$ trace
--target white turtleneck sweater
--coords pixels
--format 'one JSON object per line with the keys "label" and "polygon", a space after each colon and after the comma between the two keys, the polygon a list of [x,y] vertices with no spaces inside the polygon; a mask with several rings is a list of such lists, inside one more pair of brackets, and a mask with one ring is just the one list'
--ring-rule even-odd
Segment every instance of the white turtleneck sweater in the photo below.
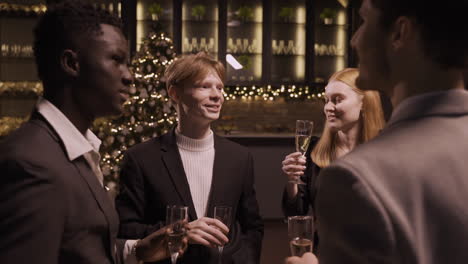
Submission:
{"label": "white turtleneck sweater", "polygon": [[177,144],[181,157],[184,169],[188,182],[190,190],[196,213],[198,218],[205,216],[212,181],[214,160],[215,154],[213,133],[211,130],[208,136],[202,139],[193,139],[180,134],[177,129],[175,131]]}

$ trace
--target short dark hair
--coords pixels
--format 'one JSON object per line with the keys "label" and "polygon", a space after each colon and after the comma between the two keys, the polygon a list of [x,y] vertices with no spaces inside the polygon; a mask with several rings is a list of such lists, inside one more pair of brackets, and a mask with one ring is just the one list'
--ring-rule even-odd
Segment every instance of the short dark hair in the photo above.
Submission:
{"label": "short dark hair", "polygon": [[122,24],[119,18],[109,13],[108,11],[96,8],[91,4],[84,1],[75,0],[73,1],[65,1],[55,4],[50,4],[46,12],[40,19],[34,30],[34,53],[39,77],[45,84],[56,82],[59,71],[59,58],[62,51],[69,48],[76,49],[76,40],[94,34],[102,34],[100,27],[101,24],[108,24],[122,29]]}
{"label": "short dark hair", "polygon": [[414,19],[421,29],[421,34],[425,53],[444,68],[468,68],[468,40],[466,22],[466,18],[468,7],[468,0],[447,0],[442,3],[437,1],[415,0],[371,0],[372,5],[380,11],[380,22],[383,27],[388,30],[392,24],[400,16],[406,16]]}

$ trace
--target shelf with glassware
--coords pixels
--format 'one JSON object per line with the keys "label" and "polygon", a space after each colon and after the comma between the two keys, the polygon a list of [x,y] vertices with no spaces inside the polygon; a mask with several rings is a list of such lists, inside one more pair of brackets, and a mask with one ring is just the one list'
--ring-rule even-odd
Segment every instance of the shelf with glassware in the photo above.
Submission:
{"label": "shelf with glassware", "polygon": [[206,0],[202,1],[194,0],[184,0],[182,4],[182,21],[217,21],[218,17],[218,0]]}
{"label": "shelf with glassware", "polygon": [[184,37],[183,40],[182,47],[183,53],[197,53],[203,51],[207,52],[208,53],[213,54],[217,53],[217,51],[215,43],[215,38],[213,37]]}
{"label": "shelf with glassware", "polygon": [[298,55],[305,56],[305,44],[304,42],[291,39],[272,39],[272,55],[292,55],[296,56]]}
{"label": "shelf with glassware", "polygon": [[261,38],[250,37],[246,36],[242,36],[236,35],[237,36],[232,36],[228,37],[227,41],[227,45],[226,52],[232,54],[262,54],[262,47]]}
{"label": "shelf with glassware", "polygon": [[[238,53],[236,54],[228,54],[227,59],[227,81],[229,85],[244,85],[249,84],[256,83],[260,82],[262,75],[261,69],[262,57],[262,53]],[[235,60],[235,62],[230,62],[231,58]]]}
{"label": "shelf with glassware", "polygon": [[348,42],[348,25],[344,24],[338,25],[320,25],[316,27],[314,49],[314,63],[315,73],[314,75],[316,79],[321,79],[325,81],[335,72],[349,66],[348,65],[347,57],[348,51],[347,52]]}
{"label": "shelf with glassware", "polygon": [[181,50],[183,54],[194,53],[204,51],[217,58],[218,56],[218,2],[213,0],[200,2],[195,0],[187,0],[182,2],[182,10],[181,25],[182,29],[181,42]]}
{"label": "shelf with glassware", "polygon": [[243,28],[228,28],[227,36],[226,52],[235,54],[242,53],[247,53],[254,54],[252,53],[262,54],[262,41],[261,24],[252,24],[251,27]]}
{"label": "shelf with glassware", "polygon": [[314,73],[315,79],[326,81],[333,73],[349,66],[347,60],[348,34],[347,29],[347,25],[340,25],[326,26],[320,25],[316,27],[314,49],[314,67],[315,71]]}
{"label": "shelf with glassware", "polygon": [[272,84],[303,84],[306,80],[306,75],[305,71],[306,67],[306,9],[307,2],[302,0],[284,1],[272,1],[271,45],[270,79]]}
{"label": "shelf with glassware", "polygon": [[273,55],[271,62],[271,79],[272,83],[280,83],[284,84],[297,83],[301,83],[305,81],[305,62],[306,58],[305,55],[300,55],[286,54],[288,55],[282,54],[284,55]]}
{"label": "shelf with glassware", "polygon": [[38,96],[33,91],[33,85],[38,83],[33,51],[33,29],[39,16],[44,13],[46,9],[45,2],[41,4],[39,0],[37,3],[25,5],[27,4],[0,3],[0,138],[7,135],[25,121],[25,118],[31,111]]}
{"label": "shelf with glassware", "polygon": [[37,80],[36,67],[35,68],[33,49],[33,35],[32,33],[38,18],[30,15],[24,17],[16,16],[0,17],[0,81]]}
{"label": "shelf with glassware", "polygon": [[292,40],[288,40],[286,45],[286,40],[279,40],[273,39],[272,42],[271,73],[271,79],[272,83],[290,83],[305,82],[305,71],[306,57],[305,52],[304,45],[300,46]]}
{"label": "shelf with glassware", "polygon": [[202,51],[204,51],[212,55],[217,58],[218,48],[218,42],[217,38],[218,34],[218,21],[206,21],[190,20],[186,20],[182,22],[182,53],[186,54],[189,53],[196,53]]}
{"label": "shelf with glassware", "polygon": [[172,1],[137,0],[136,7],[136,25],[137,51],[140,47],[143,39],[147,37],[151,32],[164,32],[173,38],[173,6]]}
{"label": "shelf with glassware", "polygon": [[257,83],[261,80],[262,74],[261,70],[262,64],[262,22],[244,19],[236,20],[234,19],[228,22],[227,33],[226,51],[227,71],[227,80],[228,84],[242,85],[247,84]]}
{"label": "shelf with glassware", "polygon": [[151,19],[152,20],[171,20],[173,15],[173,8],[172,1],[145,0],[136,0],[137,13],[137,20]]}
{"label": "shelf with glassware", "polygon": [[251,0],[243,1],[237,0],[235,1],[229,1],[228,4],[227,11],[228,27],[242,24],[257,23],[262,23],[263,21],[262,12],[263,8],[262,1],[256,0]]}
{"label": "shelf with glassware", "polygon": [[277,84],[282,84],[301,83],[305,81],[306,53],[305,41],[306,37],[306,25],[303,23],[298,23],[290,21],[286,22],[281,21],[272,23],[271,55],[272,54],[270,66],[271,72],[271,82]]}

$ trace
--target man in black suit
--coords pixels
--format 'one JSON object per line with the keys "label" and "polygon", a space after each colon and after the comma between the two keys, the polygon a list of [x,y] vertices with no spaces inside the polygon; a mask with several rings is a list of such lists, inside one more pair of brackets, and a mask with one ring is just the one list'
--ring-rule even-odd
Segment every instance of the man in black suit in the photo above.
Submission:
{"label": "man in black suit", "polygon": [[165,230],[159,230],[140,241],[116,240],[119,225],[118,217],[104,188],[98,153],[100,141],[89,129],[95,117],[118,114],[122,111],[122,105],[128,96],[127,91],[132,81],[132,76],[127,66],[128,54],[127,42],[120,28],[120,20],[105,11],[95,9],[91,6],[76,1],[50,6],[39,22],[35,30],[34,49],[39,76],[43,83],[45,97],[40,99],[29,121],[2,141],[0,145],[0,251],[0,263],[64,263],[135,263],[139,260],[153,261],[168,257],[165,242]]}
{"label": "man in black suit", "polygon": [[[224,65],[203,53],[182,57],[171,64],[166,71],[165,75],[168,92],[177,109],[179,123],[176,128],[166,134],[135,146],[126,152],[121,173],[121,192],[116,201],[121,223],[120,236],[127,238],[140,238],[159,228],[165,220],[166,205],[184,205],[189,207],[189,218],[188,230],[189,246],[180,263],[216,263],[219,253],[216,247],[224,244],[223,263],[259,263],[263,230],[263,226],[254,189],[253,161],[250,152],[245,148],[221,137],[215,135],[210,128],[212,122],[218,119],[224,99],[223,94]],[[232,207],[232,224],[228,227],[213,217],[214,206],[221,205]]]}

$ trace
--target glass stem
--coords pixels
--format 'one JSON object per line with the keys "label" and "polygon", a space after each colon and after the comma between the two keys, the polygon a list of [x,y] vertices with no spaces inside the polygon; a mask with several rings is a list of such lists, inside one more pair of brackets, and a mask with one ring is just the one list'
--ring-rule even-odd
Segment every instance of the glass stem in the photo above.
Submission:
{"label": "glass stem", "polygon": [[218,264],[222,264],[222,258],[223,248],[225,247],[221,246],[218,246],[219,256],[218,260]]}
{"label": "glass stem", "polygon": [[172,253],[171,256],[171,262],[172,264],[176,264],[179,253],[177,251],[176,253]]}

